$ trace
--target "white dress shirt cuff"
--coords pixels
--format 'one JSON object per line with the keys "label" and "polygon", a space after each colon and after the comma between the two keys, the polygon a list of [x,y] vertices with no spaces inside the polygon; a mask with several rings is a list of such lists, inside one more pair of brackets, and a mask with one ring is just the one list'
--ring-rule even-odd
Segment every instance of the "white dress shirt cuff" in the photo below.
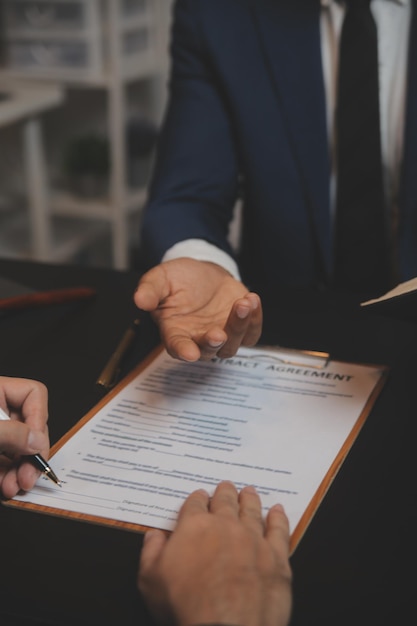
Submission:
{"label": "white dress shirt cuff", "polygon": [[241,281],[240,274],[236,263],[231,256],[212,244],[200,239],[190,239],[179,242],[166,251],[162,259],[162,262],[182,257],[188,257],[197,260],[211,262],[217,264],[222,267],[232,275],[237,280]]}

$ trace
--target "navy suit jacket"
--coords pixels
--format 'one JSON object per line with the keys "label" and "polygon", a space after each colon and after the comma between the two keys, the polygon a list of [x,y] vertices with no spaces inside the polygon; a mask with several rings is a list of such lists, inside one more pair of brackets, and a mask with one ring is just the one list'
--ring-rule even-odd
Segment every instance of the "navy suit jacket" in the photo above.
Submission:
{"label": "navy suit jacket", "polygon": [[[243,201],[242,245],[238,259],[244,281],[263,296],[276,286],[317,287],[330,285],[333,265],[329,181],[331,162],[326,124],[325,100],[320,41],[320,0],[177,0],[175,11],[172,44],[172,66],[169,104],[160,138],[157,161],[143,222],[142,241],[150,264],[157,263],[167,248],[185,238],[203,238],[232,254],[227,238],[229,224],[236,198],[239,194]],[[414,16],[409,57],[406,123],[400,199],[400,264],[402,281],[417,275],[417,38],[417,21]]]}

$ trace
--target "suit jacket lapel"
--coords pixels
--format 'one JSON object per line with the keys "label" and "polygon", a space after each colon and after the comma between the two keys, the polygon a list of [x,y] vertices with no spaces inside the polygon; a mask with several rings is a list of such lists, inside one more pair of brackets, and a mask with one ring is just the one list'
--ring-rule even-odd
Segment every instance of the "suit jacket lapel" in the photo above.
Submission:
{"label": "suit jacket lapel", "polygon": [[320,0],[254,0],[252,4],[255,21],[279,105],[286,116],[288,132],[296,161],[299,166],[301,183],[303,187],[325,274],[330,275],[332,264],[332,243],[331,238],[329,184],[330,165],[326,121],[326,108],[321,57],[320,38]]}

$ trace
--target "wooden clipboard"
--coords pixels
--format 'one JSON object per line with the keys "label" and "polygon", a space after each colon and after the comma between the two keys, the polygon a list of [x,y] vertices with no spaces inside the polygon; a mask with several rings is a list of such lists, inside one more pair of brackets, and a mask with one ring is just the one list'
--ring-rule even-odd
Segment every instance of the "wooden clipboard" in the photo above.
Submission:
{"label": "wooden clipboard", "polygon": [[[335,478],[342,464],[358,435],[387,378],[389,371],[387,366],[359,364],[364,367],[375,368],[381,373],[380,378],[373,388],[362,410],[355,420],[354,424],[339,450],[324,475],[318,487],[291,534],[290,548],[292,553],[300,541],[319,506]],[[90,523],[115,527],[141,533],[153,527],[107,517],[77,512],[36,503],[12,499],[3,503],[7,506],[55,516],[69,518]],[[127,376],[121,381],[71,429],[51,448],[51,464],[55,471],[53,456],[104,407],[114,398],[132,381],[142,373],[146,371],[148,367],[162,352],[163,348],[159,346],[140,364]],[[345,366],[355,364],[339,363]]]}

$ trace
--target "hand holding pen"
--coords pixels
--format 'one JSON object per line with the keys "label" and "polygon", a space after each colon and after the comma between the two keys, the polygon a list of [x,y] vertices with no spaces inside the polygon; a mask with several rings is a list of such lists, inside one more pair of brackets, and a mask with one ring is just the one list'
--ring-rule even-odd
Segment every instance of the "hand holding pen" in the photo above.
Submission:
{"label": "hand holding pen", "polygon": [[[0,453],[0,494],[7,498],[12,498],[21,490],[27,491],[32,488],[39,476],[39,469],[56,484],[61,485],[59,480],[39,452],[48,451],[49,443],[47,428],[48,411],[47,406],[48,395],[46,387],[42,383],[28,379],[0,376]],[[30,462],[14,463],[9,460],[20,457]]]}

